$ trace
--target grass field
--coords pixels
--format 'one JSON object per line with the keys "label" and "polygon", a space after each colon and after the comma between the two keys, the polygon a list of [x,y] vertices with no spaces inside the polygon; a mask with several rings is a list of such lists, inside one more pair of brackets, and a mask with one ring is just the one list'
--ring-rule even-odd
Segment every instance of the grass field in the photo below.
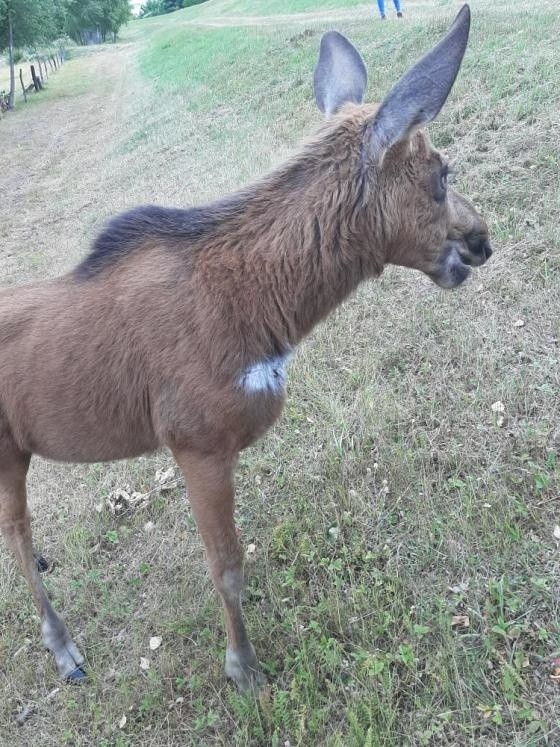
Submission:
{"label": "grass field", "polygon": [[[83,688],[59,684],[51,658],[41,648],[37,618],[24,583],[0,544],[0,745],[320,745],[345,746],[502,745],[521,747],[560,744],[560,684],[552,676],[554,658],[560,656],[559,539],[553,534],[560,523],[560,410],[559,387],[560,293],[560,58],[557,52],[560,21],[555,0],[474,2],[471,41],[459,79],[439,120],[429,130],[454,163],[457,187],[473,198],[488,219],[495,248],[491,261],[457,292],[442,292],[418,274],[392,267],[375,283],[365,285],[300,347],[291,370],[288,402],[282,420],[264,440],[243,455],[238,473],[237,521],[247,554],[247,623],[270,684],[258,700],[240,698],[222,674],[224,643],[220,605],[208,579],[200,542],[181,487],[152,492],[139,508],[112,513],[104,499],[114,488],[153,491],[156,471],[173,466],[168,452],[124,463],[77,467],[34,461],[29,485],[36,543],[51,563],[45,584],[88,660],[89,684]],[[68,270],[83,256],[96,230],[109,215],[141,201],[183,206],[208,201],[258,176],[283,159],[318,122],[310,81],[321,32],[333,26],[348,34],[364,54],[370,73],[368,99],[375,100],[444,32],[458,4],[449,0],[409,0],[403,21],[379,22],[369,4],[351,2],[213,0],[188,10],[130,25],[119,43],[73,57],[50,82],[47,92],[0,121],[3,167],[0,173],[0,267],[4,285]],[[149,650],[150,636],[162,636],[161,648]]]}

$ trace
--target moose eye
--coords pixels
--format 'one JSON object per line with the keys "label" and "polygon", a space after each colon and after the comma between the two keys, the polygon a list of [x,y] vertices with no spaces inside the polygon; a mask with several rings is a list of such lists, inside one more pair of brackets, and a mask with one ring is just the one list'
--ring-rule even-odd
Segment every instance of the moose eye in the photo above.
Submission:
{"label": "moose eye", "polygon": [[444,165],[441,169],[434,174],[433,183],[433,189],[434,197],[437,202],[444,202],[447,194],[448,179],[450,172],[448,165]]}

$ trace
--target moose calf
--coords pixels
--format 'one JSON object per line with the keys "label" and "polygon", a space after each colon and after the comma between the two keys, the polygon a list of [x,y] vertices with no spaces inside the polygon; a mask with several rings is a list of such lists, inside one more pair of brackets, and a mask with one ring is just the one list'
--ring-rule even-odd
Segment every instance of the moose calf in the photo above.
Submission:
{"label": "moose calf", "polygon": [[314,77],[315,99],[327,119],[316,135],[291,160],[260,181],[216,203],[190,209],[140,207],[113,218],[94,242],[91,252],[73,272],[55,279],[0,292],[0,528],[30,585],[40,617],[43,642],[54,655],[61,677],[83,679],[84,659],[46,596],[34,557],[26,492],[26,476],[32,454],[59,461],[92,462],[128,458],[168,446],[183,472],[193,512],[206,548],[212,578],[224,602],[227,633],[226,672],[242,691],[257,687],[263,679],[241,615],[242,551],[235,532],[233,472],[239,452],[264,434],[282,413],[289,358],[299,341],[365,279],[378,277],[387,263],[421,270],[443,288],[455,288],[467,278],[470,266],[482,265],[491,254],[486,224],[470,203],[447,186],[448,166],[421,129],[439,114],[458,73],[468,39],[471,12],[464,6],[444,39],[401,78],[380,105],[362,104],[367,77],[363,59],[346,38],[334,30],[323,36]]}

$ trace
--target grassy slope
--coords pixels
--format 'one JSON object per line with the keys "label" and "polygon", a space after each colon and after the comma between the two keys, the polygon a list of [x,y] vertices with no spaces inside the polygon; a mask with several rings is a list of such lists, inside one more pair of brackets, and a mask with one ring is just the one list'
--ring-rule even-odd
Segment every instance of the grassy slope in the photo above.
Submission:
{"label": "grassy slope", "polygon": [[[65,690],[54,707],[43,698],[57,683],[49,660],[32,654],[38,647],[34,616],[14,573],[0,596],[0,620],[7,623],[0,639],[10,696],[0,706],[0,722],[12,734],[11,711],[32,691],[40,711],[14,738],[51,744],[210,744],[531,745],[559,743],[558,687],[549,678],[551,656],[559,650],[558,549],[551,532],[559,520],[558,306],[560,286],[558,110],[560,63],[555,50],[560,24],[552,2],[540,5],[475,2],[472,42],[452,99],[431,134],[456,163],[458,185],[484,207],[498,249],[491,263],[457,293],[443,293],[416,274],[394,269],[364,288],[311,337],[295,357],[284,419],[263,442],[243,456],[239,472],[238,522],[245,542],[257,546],[248,563],[247,619],[272,687],[257,704],[238,698],[221,676],[223,645],[218,604],[207,581],[197,536],[176,489],[169,498],[157,495],[144,510],[121,516],[94,512],[89,494],[98,499],[114,486],[151,487],[155,468],[169,464],[166,455],[121,465],[49,469],[44,479],[62,498],[59,509],[37,536],[59,563],[47,581],[72,629],[81,631],[92,673],[89,689]],[[287,152],[316,120],[309,81],[323,22],[238,29],[193,28],[182,24],[203,14],[257,13],[256,4],[211,0],[209,4],[131,28],[128,38],[142,51],[137,62],[145,83],[133,72],[122,102],[128,118],[115,142],[107,188],[113,194],[107,213],[141,199],[183,204],[210,199],[263,172]],[[363,51],[370,71],[370,98],[376,98],[446,27],[452,3],[426,8],[409,3],[406,24],[365,24],[363,15],[339,25]],[[165,643],[155,655],[147,651],[147,638],[160,633]],[[491,404],[503,401],[506,419],[499,425]],[[468,615],[469,628],[452,627],[454,615]],[[151,658],[149,673],[139,670],[139,656]],[[13,661],[25,635],[34,641]]]}
{"label": "grassy slope", "polygon": [[320,3],[315,0],[253,0],[249,2],[245,0],[211,0],[190,11],[190,17],[199,18],[209,18],[223,15],[228,16],[242,15],[263,16],[278,14],[289,14],[310,11],[321,11],[342,8],[349,8],[360,5],[367,5],[361,0],[324,0]]}

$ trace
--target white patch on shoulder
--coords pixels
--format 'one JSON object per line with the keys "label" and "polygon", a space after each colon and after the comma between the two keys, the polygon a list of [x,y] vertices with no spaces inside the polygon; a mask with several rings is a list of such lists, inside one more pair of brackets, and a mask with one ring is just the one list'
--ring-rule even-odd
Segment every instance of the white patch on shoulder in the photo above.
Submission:
{"label": "white patch on shoulder", "polygon": [[260,393],[283,394],[287,378],[287,366],[291,358],[291,352],[284,355],[259,361],[252,365],[247,367],[240,376],[239,383],[240,387],[248,393]]}

